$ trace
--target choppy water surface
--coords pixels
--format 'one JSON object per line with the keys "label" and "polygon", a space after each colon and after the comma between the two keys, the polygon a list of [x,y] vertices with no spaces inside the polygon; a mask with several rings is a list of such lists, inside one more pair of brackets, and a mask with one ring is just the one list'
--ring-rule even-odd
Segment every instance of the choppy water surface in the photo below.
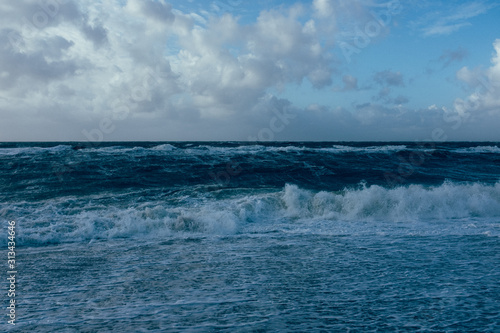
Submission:
{"label": "choppy water surface", "polygon": [[44,144],[38,143],[0,144],[0,212],[5,223],[0,235],[0,245],[7,247],[7,220],[17,221],[17,324],[12,331],[61,332],[187,332],[256,332],[291,331],[304,332],[377,331],[494,332],[500,329],[499,301],[500,297],[500,148],[495,143],[450,143],[446,144],[390,143],[262,143],[108,143],[93,147],[71,143]]}

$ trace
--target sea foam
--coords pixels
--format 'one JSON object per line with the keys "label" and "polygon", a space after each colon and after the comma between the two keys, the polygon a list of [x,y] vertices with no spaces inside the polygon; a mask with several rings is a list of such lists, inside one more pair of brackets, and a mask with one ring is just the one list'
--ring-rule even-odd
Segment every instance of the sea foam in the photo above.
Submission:
{"label": "sea foam", "polygon": [[[456,183],[446,182],[439,186],[429,187],[415,185],[387,188],[375,185],[369,186],[361,184],[354,188],[334,192],[309,190],[290,184],[279,190],[240,193],[236,190],[215,200],[213,194],[179,204],[157,201],[135,203],[133,194],[119,205],[104,205],[80,198],[81,202],[88,202],[82,206],[75,205],[75,198],[61,198],[40,204],[26,203],[11,204],[3,209],[18,216],[18,238],[21,244],[40,244],[89,241],[93,239],[105,239],[139,237],[166,237],[178,234],[226,235],[234,234],[253,226],[271,227],[275,224],[286,224],[293,227],[321,221],[323,228],[330,226],[334,227],[336,222],[362,222],[405,223],[419,221],[444,221],[451,224],[455,220],[488,220],[497,223],[500,218],[500,182],[492,185],[476,183]],[[2,235],[1,240],[7,239],[6,235]]]}

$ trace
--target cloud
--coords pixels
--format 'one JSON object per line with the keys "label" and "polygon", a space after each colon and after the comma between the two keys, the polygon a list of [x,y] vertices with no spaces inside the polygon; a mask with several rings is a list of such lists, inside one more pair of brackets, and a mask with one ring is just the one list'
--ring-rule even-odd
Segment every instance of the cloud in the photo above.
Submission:
{"label": "cloud", "polygon": [[374,101],[382,102],[387,105],[392,104],[397,105],[407,104],[410,100],[406,97],[401,95],[395,98],[391,98],[392,88],[395,87],[405,87],[404,77],[400,71],[395,72],[390,70],[383,70],[385,71],[376,72],[373,76],[374,81],[381,87],[377,95],[373,96],[372,99]]}
{"label": "cloud", "polygon": [[409,99],[405,96],[400,95],[394,99],[394,104],[399,105],[405,104],[409,103]]}
{"label": "cloud", "polygon": [[280,89],[290,83],[300,84],[306,78],[318,89],[331,84],[332,71],[328,54],[324,52],[314,32],[299,21],[298,17],[303,13],[300,7],[292,7],[286,12],[270,10],[261,12],[255,24],[246,26],[240,25],[235,17],[227,14],[220,17],[212,17],[206,27],[195,27],[183,36],[178,54],[170,56],[173,71],[180,73],[179,81],[195,107],[205,116],[226,116],[232,113],[249,111],[254,104],[266,94],[267,89],[274,87]]}
{"label": "cloud", "polygon": [[[37,82],[47,84],[53,81],[62,79],[75,73],[78,68],[82,65],[73,60],[64,60],[60,59],[62,53],[72,46],[71,42],[59,36],[55,36],[44,40],[38,43],[40,48],[33,52],[19,52],[10,47],[10,42],[9,38],[16,32],[7,28],[0,31],[0,43],[5,46],[0,54],[0,86],[5,90],[13,91],[20,82],[33,84]],[[23,96],[27,89],[23,89],[19,93]]]}
{"label": "cloud", "polygon": [[487,115],[491,115],[500,116],[500,39],[496,39],[493,44],[495,53],[491,60],[491,66],[484,70],[480,68],[470,69],[466,67],[461,68],[457,73],[457,79],[467,83],[467,85],[475,91],[464,100],[458,98],[455,102],[455,111],[460,114],[469,113],[473,116],[479,117]]}
{"label": "cloud", "polygon": [[404,82],[402,73],[398,71],[399,72],[394,72],[389,70],[386,70],[375,73],[374,78],[375,82],[379,84],[379,85],[386,86],[402,87],[405,85]]}
{"label": "cloud", "polygon": [[[178,91],[175,75],[171,72],[169,63],[164,56],[164,47],[159,47],[158,40],[166,40],[169,34],[156,28],[156,21],[143,19],[144,12],[155,18],[168,16],[166,11],[154,14],[145,10],[131,14],[117,2],[96,3],[84,1],[79,2],[53,1],[47,10],[39,1],[26,1],[23,5],[8,7],[12,19],[0,22],[0,37],[3,47],[0,51],[0,113],[17,112],[19,121],[29,114],[42,123],[48,119],[57,124],[70,123],[66,127],[79,128],[72,137],[81,135],[82,129],[95,119],[99,122],[102,118],[115,116],[115,109],[129,109],[129,119],[137,111],[163,112],[170,102],[168,98]],[[162,80],[162,84],[147,85],[154,80]]]}
{"label": "cloud", "polygon": [[400,140],[405,141],[425,140],[432,141],[434,128],[442,128],[450,140],[456,137],[456,132],[443,120],[444,110],[416,109],[407,108],[401,105],[385,106],[375,103],[362,103],[354,106],[352,111],[342,108],[331,108],[313,104],[303,111],[297,110],[297,116],[286,130],[286,140],[311,140],[311,133],[305,134],[303,128],[305,124],[314,124],[315,131],[312,139],[321,141],[338,140],[368,141],[372,140],[389,141],[396,137]]}
{"label": "cloud", "polygon": [[315,11],[317,16],[322,17],[331,17],[334,11],[333,2],[334,1],[328,0],[314,0],[313,3],[313,7]]}
{"label": "cloud", "polygon": [[[278,9],[261,10],[254,20],[241,22],[239,17],[220,9],[215,16],[206,12],[196,13],[186,7],[174,8],[164,0],[107,0],[49,1],[27,0],[1,3],[0,31],[0,140],[9,140],[244,140],[268,127],[276,112],[292,112],[296,116],[274,138],[286,140],[383,139],[398,138],[412,140],[427,135],[428,126],[438,125],[444,109],[413,110],[406,107],[409,99],[403,95],[391,96],[391,89],[405,86],[404,75],[398,71],[387,70],[376,72],[372,78],[380,89],[379,100],[356,105],[350,111],[342,107],[313,105],[300,108],[278,95],[289,86],[299,86],[306,80],[314,89],[329,92],[333,79],[342,79],[341,92],[367,90],[359,87],[358,78],[350,75],[340,76],[334,48],[336,41],[343,36],[344,22],[350,27],[375,20],[370,12],[376,5],[363,5],[359,2],[317,0],[303,5],[282,6]],[[484,72],[464,68],[456,77],[471,84],[480,73],[494,86],[499,72],[496,65]],[[481,106],[495,105],[496,91],[481,96]],[[443,64],[459,60],[461,54],[450,52],[442,57]]]}
{"label": "cloud", "polygon": [[467,22],[462,22],[464,23],[450,24],[439,23],[434,26],[429,27],[425,29],[424,30],[424,35],[426,36],[441,35],[449,35],[459,30],[464,27],[469,26],[471,26],[471,24]]}
{"label": "cloud", "polygon": [[[245,25],[239,23],[237,18],[229,14],[218,17],[212,16],[203,24],[199,24],[192,14],[180,12],[164,1],[130,0],[123,4],[119,1],[53,1],[55,5],[46,10],[36,1],[22,2],[18,5],[3,5],[2,10],[9,13],[9,19],[0,23],[2,41],[0,83],[0,108],[7,111],[13,103],[20,113],[28,109],[67,109],[66,120],[74,116],[74,121],[99,122],[104,116],[116,121],[144,118],[148,112],[175,121],[192,120],[193,115],[204,118],[220,118],[235,113],[241,114],[252,111],[253,106],[266,96],[268,88],[280,89],[291,83],[298,84],[307,79],[319,90],[331,84],[333,70],[329,53],[321,44],[321,37],[312,20],[305,22],[301,19],[307,11],[300,6],[292,6],[285,10],[262,11],[254,23]],[[55,110],[51,118],[62,120]],[[183,113],[192,115],[186,118]]]}
{"label": "cloud", "polygon": [[157,21],[161,24],[169,25],[175,20],[175,16],[172,12],[172,6],[162,0],[156,1],[147,0],[143,1],[139,0],[129,0],[126,5],[126,10],[133,14],[137,14],[141,15],[146,19],[152,19]]}
{"label": "cloud", "polygon": [[498,140],[498,126],[500,119],[500,38],[493,43],[495,53],[491,60],[492,64],[489,68],[483,69],[479,67],[471,69],[464,67],[459,70],[456,75],[457,79],[467,84],[468,88],[473,91],[467,97],[454,99],[453,107],[438,107],[432,104],[427,110],[434,112],[438,115],[436,126],[434,130],[440,133],[441,140],[471,140],[494,141]]}
{"label": "cloud", "polygon": [[463,61],[469,54],[468,50],[462,47],[459,47],[455,49],[447,49],[443,51],[441,55],[437,58],[430,61],[428,65],[425,69],[425,73],[430,75],[435,73],[436,71],[443,70],[448,67],[454,63],[459,63]]}
{"label": "cloud", "polygon": [[342,90],[345,91],[353,91],[358,90],[358,79],[350,75],[344,75],[342,79],[344,86]]}
{"label": "cloud", "polygon": [[82,30],[85,36],[92,41],[97,48],[108,42],[107,33],[107,31],[101,24],[97,23],[91,25],[87,23],[83,23]]}
{"label": "cloud", "polygon": [[425,26],[421,28],[424,36],[432,36],[449,35],[463,28],[472,25],[469,21],[470,19],[486,13],[489,9],[493,8],[496,4],[489,4],[483,1],[472,1],[474,2],[464,3],[458,6],[454,6],[449,9],[438,11],[430,15],[428,15],[415,24],[418,26]]}

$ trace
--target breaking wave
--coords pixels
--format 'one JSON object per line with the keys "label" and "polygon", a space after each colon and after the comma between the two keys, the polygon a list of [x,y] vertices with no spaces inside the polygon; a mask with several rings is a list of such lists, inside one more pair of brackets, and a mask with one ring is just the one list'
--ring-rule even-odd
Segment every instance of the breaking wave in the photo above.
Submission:
{"label": "breaking wave", "polygon": [[488,153],[499,154],[500,152],[500,148],[497,146],[478,146],[476,147],[462,148],[455,150],[455,152],[460,153],[467,153],[471,154],[482,153]]}
{"label": "breaking wave", "polygon": [[[4,206],[3,211],[19,217],[17,221],[19,243],[27,245],[90,241],[98,239],[141,237],[164,237],[181,234],[199,234],[220,235],[235,234],[256,226],[271,228],[275,225],[287,225],[292,228],[317,222],[322,224],[322,228],[335,227],[336,222],[364,222],[380,222],[387,223],[421,221],[444,221],[448,223],[462,219],[487,219],[497,223],[500,216],[500,182],[492,185],[477,183],[456,183],[446,182],[439,186],[431,187],[415,185],[387,188],[360,184],[356,187],[335,192],[306,190],[290,183],[280,190],[252,191],[235,190],[229,193],[207,194],[203,197],[190,200],[179,200],[176,204],[163,201],[149,201],[138,204],[133,194],[119,205],[99,204],[97,200],[68,197],[37,204],[25,202]],[[7,239],[6,234],[1,236],[2,241]]]}

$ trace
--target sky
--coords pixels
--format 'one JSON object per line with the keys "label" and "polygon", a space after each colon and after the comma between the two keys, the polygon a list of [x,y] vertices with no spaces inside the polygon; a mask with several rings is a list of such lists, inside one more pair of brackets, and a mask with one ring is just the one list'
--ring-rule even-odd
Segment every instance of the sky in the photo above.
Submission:
{"label": "sky", "polygon": [[97,144],[103,141],[479,141],[500,141],[500,5],[499,1],[361,0],[267,1],[220,0],[216,1],[172,0],[22,0],[0,2],[0,141],[82,141]]}

